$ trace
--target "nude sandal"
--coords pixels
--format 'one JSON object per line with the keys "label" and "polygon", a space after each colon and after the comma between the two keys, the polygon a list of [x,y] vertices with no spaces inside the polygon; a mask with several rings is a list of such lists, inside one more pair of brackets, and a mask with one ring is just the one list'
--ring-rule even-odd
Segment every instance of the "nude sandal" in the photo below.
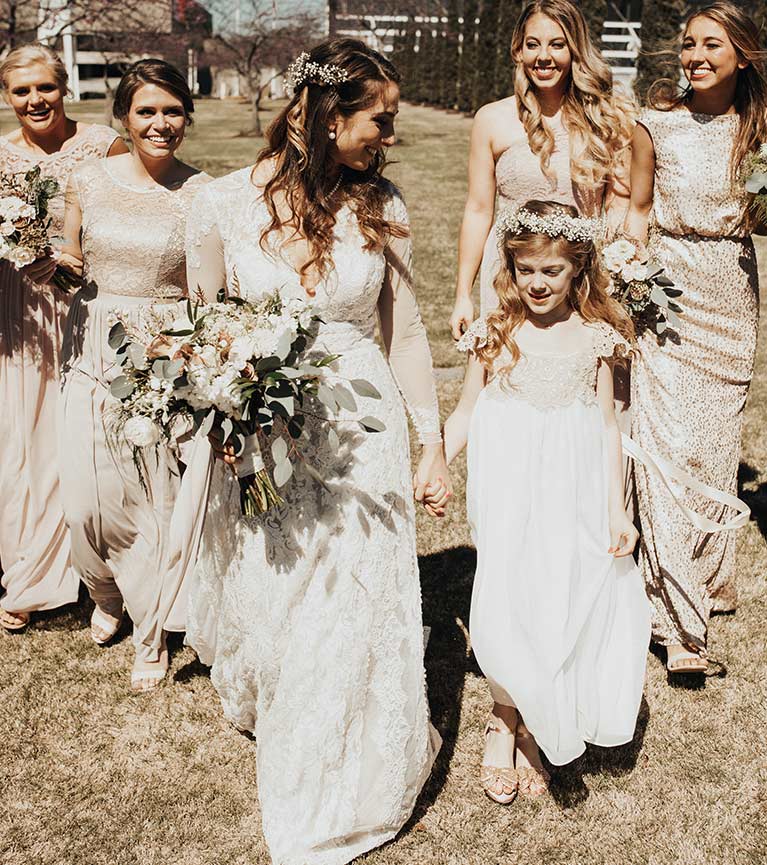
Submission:
{"label": "nude sandal", "polygon": [[[502,805],[508,805],[516,798],[518,790],[518,780],[516,771],[513,766],[513,758],[515,743],[515,732],[503,730],[496,726],[493,720],[488,720],[484,731],[485,739],[485,748],[482,764],[480,768],[480,779],[485,794],[492,800]],[[512,756],[508,762],[509,743]],[[501,737],[511,737],[511,743],[505,740]]]}
{"label": "nude sandal", "polygon": [[97,606],[95,606],[90,621],[90,633],[92,641],[100,646],[106,645],[117,633],[120,627],[122,620],[122,614],[116,618],[111,616],[103,611]]}
{"label": "nude sandal", "polygon": [[21,631],[29,625],[31,617],[29,613],[24,612],[14,613],[0,607],[0,625],[5,629],[9,631]]}
{"label": "nude sandal", "polygon": [[683,647],[678,651],[672,654],[667,646],[667,670],[671,673],[677,674],[694,673],[700,674],[708,672],[708,660],[706,656],[697,652],[687,650]]}
{"label": "nude sandal", "polygon": [[[519,796],[530,798],[536,798],[548,792],[550,780],[550,775],[542,765],[537,766],[530,765],[516,768],[518,779]],[[517,727],[516,740],[531,741],[537,750],[538,746],[529,730],[520,722]],[[530,758],[525,754],[525,759],[530,763]],[[517,751],[521,750],[517,746]]]}
{"label": "nude sandal", "polygon": [[161,683],[167,674],[169,666],[167,648],[163,648],[159,654],[158,662],[142,662],[137,659],[134,664],[131,674],[131,690],[135,693],[142,693],[156,689]]}

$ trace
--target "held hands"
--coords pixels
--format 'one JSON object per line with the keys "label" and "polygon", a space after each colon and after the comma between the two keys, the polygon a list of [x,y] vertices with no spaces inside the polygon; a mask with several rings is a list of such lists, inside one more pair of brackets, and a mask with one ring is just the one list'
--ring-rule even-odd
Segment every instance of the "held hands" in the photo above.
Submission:
{"label": "held hands", "polygon": [[57,260],[51,255],[47,255],[34,261],[20,269],[20,272],[31,281],[39,285],[44,285],[50,282],[58,265]]}
{"label": "held hands", "polygon": [[424,445],[420,462],[413,478],[414,495],[416,500],[424,505],[427,512],[432,516],[439,517],[444,516],[446,504],[452,495],[452,487],[448,470],[445,460],[442,442],[432,445]]}
{"label": "held hands", "polygon": [[618,514],[611,514],[609,521],[611,545],[607,552],[612,554],[616,557],[624,557],[630,555],[633,551],[639,538],[639,534],[636,528],[627,515],[624,510]]}
{"label": "held hands", "polygon": [[471,325],[474,319],[474,305],[470,296],[461,296],[456,301],[450,319],[450,325],[452,337],[456,341],[460,339],[465,330]]}
{"label": "held hands", "polygon": [[237,463],[241,461],[235,454],[233,445],[222,445],[221,440],[211,433],[208,437],[212,450],[216,459],[222,460],[231,470],[235,477],[237,476]]}

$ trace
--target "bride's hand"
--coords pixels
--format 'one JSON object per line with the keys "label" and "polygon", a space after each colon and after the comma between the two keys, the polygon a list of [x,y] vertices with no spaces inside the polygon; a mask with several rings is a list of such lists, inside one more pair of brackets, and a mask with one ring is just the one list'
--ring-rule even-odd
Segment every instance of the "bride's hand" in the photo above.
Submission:
{"label": "bride's hand", "polygon": [[617,557],[624,557],[629,555],[633,552],[639,537],[638,531],[627,515],[624,509],[623,513],[615,514],[611,514],[609,519],[610,537],[610,547],[607,552]]}
{"label": "bride's hand", "polygon": [[451,334],[454,340],[459,340],[462,334],[467,330],[474,320],[474,306],[471,297],[467,296],[463,296],[456,300],[450,319]]}
{"label": "bride's hand", "polygon": [[216,459],[222,460],[225,464],[229,466],[233,473],[237,476],[237,463],[240,462],[240,458],[236,456],[233,445],[222,445],[221,440],[212,434],[209,434],[208,438]]}
{"label": "bride's hand", "polygon": [[423,446],[421,458],[413,478],[414,495],[416,500],[424,505],[428,513],[433,516],[443,516],[445,504],[452,494],[452,487],[449,473],[445,459],[442,441],[436,444]]}

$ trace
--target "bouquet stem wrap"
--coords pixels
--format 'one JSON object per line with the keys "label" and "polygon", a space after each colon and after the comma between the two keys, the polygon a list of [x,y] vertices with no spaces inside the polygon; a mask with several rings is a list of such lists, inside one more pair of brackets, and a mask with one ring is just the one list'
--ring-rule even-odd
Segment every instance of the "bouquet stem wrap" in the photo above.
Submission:
{"label": "bouquet stem wrap", "polygon": [[252,517],[265,512],[273,505],[279,505],[283,503],[283,499],[279,495],[265,466],[257,433],[245,437],[240,459],[236,466],[236,472],[240,484],[242,513],[246,516]]}

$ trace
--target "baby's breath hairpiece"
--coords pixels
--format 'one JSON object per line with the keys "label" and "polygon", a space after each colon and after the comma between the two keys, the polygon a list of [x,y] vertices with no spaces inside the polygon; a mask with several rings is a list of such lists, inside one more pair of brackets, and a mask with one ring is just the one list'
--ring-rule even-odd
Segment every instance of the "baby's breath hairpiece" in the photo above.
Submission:
{"label": "baby's breath hairpiece", "polygon": [[302,52],[298,57],[288,68],[285,77],[295,92],[306,81],[323,86],[333,86],[348,81],[348,72],[340,66],[333,64],[320,64],[310,60],[308,52]]}
{"label": "baby's breath hairpiece", "polygon": [[499,243],[502,243],[505,236],[510,233],[515,235],[525,231],[547,235],[553,238],[563,237],[572,242],[596,241],[600,234],[600,220],[572,216],[561,210],[545,216],[535,214],[523,208],[505,208],[496,220],[496,231]]}

